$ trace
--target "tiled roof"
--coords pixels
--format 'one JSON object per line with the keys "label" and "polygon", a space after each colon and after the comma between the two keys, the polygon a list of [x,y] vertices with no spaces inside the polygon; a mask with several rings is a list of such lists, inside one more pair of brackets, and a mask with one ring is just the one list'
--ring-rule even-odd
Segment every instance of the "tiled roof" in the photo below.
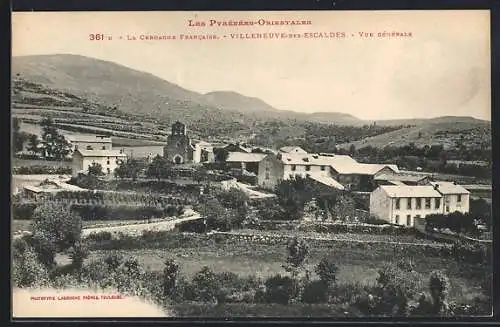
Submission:
{"label": "tiled roof", "polygon": [[309,176],[308,177],[318,182],[327,186],[335,188],[340,190],[344,190],[344,186],[334,179],[330,177],[325,176],[316,174],[309,174]]}
{"label": "tiled roof", "polygon": [[256,153],[235,152],[230,152],[227,159],[226,158],[226,162],[259,162],[263,160],[267,155],[268,154]]}
{"label": "tiled roof", "polygon": [[376,164],[359,163],[352,165],[331,165],[338,173],[343,174],[351,174],[370,175],[374,175],[381,170],[386,167],[390,168],[395,172],[399,171],[398,170],[397,166],[393,165],[385,164]]}
{"label": "tiled roof", "polygon": [[426,185],[420,186],[408,186],[384,185],[379,187],[390,197],[398,198],[417,197],[441,197],[441,194],[435,190],[433,186]]}
{"label": "tiled roof", "polygon": [[297,151],[298,149],[298,153],[307,153],[306,151],[301,148],[297,146],[285,146],[281,148],[280,147],[280,151],[285,153],[289,153],[293,151]]}
{"label": "tiled roof", "polygon": [[109,157],[113,156],[120,157],[126,157],[127,155],[119,150],[89,150],[77,149],[74,153],[79,152],[82,156],[87,157]]}
{"label": "tiled roof", "polygon": [[434,186],[437,186],[437,191],[441,193],[442,194],[469,194],[470,192],[462,186],[454,184],[453,182],[431,182],[430,184]]}
{"label": "tiled roof", "polygon": [[378,174],[375,176],[375,180],[397,181],[417,182],[427,178],[427,176],[406,174],[402,173],[393,174],[389,174],[381,173],[382,174]]}
{"label": "tiled roof", "polygon": [[357,164],[357,161],[351,157],[346,155],[341,155],[327,156],[312,154],[288,153],[281,153],[281,160],[284,164],[297,165],[324,165],[329,166],[334,164],[339,165],[353,165]]}

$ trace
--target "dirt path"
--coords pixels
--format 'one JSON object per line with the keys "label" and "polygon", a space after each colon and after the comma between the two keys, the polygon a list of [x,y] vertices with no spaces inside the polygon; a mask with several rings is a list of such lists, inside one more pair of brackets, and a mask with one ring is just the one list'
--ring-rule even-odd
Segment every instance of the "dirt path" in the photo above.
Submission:
{"label": "dirt path", "polygon": [[140,236],[145,231],[168,231],[174,229],[175,225],[181,222],[196,220],[201,218],[200,214],[193,211],[189,216],[176,218],[164,221],[151,223],[145,223],[116,226],[102,227],[87,228],[82,230],[82,236],[86,237],[91,234],[95,233],[104,232],[116,233],[120,232],[132,236]]}

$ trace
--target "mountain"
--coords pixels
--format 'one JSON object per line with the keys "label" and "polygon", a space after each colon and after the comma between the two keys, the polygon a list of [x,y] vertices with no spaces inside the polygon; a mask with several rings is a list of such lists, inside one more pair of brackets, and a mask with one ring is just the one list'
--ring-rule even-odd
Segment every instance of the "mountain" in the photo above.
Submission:
{"label": "mountain", "polygon": [[483,123],[487,121],[468,116],[440,116],[442,117],[428,118],[401,119],[385,120],[378,120],[374,121],[377,125],[386,126],[412,125],[423,125],[441,123],[451,123],[449,124],[458,123]]}
{"label": "mountain", "polygon": [[[162,118],[170,121],[179,119],[189,124],[208,123],[216,124],[224,122],[231,126],[232,130],[251,125],[257,120],[266,120],[271,119],[283,121],[292,120],[325,123],[333,123],[341,125],[359,125],[370,124],[374,122],[360,119],[346,113],[332,112],[316,112],[311,114],[278,109],[255,97],[248,97],[232,91],[218,91],[202,94],[192,91],[148,73],[135,70],[112,62],[71,54],[57,54],[13,57],[12,64],[13,77],[17,77],[55,89],[64,91],[86,99],[93,103],[100,103],[106,107],[115,108],[120,111],[157,119]],[[425,125],[431,123],[474,123],[481,121],[470,117],[441,117],[428,119],[408,119],[375,121],[380,125]]]}
{"label": "mountain", "polygon": [[490,148],[492,140],[491,129],[491,122],[476,119],[468,117],[439,117],[420,121],[400,121],[404,123],[416,123],[416,126],[407,127],[386,133],[339,145],[339,148],[348,149],[352,144],[357,148],[362,148],[368,146],[379,148],[387,146],[403,146],[412,143],[419,147],[436,144],[441,144],[446,148],[457,148],[460,143],[473,148]]}
{"label": "mountain", "polygon": [[232,91],[215,91],[205,94],[203,97],[206,103],[210,104],[217,107],[227,110],[236,111],[248,114],[263,113],[278,113],[279,111],[275,108],[268,104],[262,100],[254,97],[248,97]]}

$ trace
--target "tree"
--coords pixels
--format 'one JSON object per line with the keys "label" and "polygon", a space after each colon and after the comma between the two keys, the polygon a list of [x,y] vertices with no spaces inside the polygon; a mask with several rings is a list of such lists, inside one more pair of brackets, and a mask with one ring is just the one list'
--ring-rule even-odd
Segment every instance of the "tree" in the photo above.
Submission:
{"label": "tree", "polygon": [[287,244],[287,252],[286,265],[284,268],[292,274],[292,278],[298,276],[300,269],[302,268],[306,258],[309,252],[309,247],[307,243],[303,240],[295,237]]}
{"label": "tree", "polygon": [[63,159],[66,156],[70,153],[71,149],[71,145],[65,138],[62,134],[60,134],[54,124],[53,120],[50,118],[45,118],[41,121],[42,131],[42,142],[45,148],[45,152],[46,156],[59,160]]}
{"label": "tree", "polygon": [[38,260],[38,256],[34,249],[23,240],[21,239],[13,240],[12,271],[12,279],[14,287],[29,287],[46,286],[49,282],[49,275],[46,267]]}
{"label": "tree", "polygon": [[433,302],[433,314],[443,315],[447,314],[449,307],[447,301],[447,296],[450,288],[449,279],[442,272],[438,271],[433,271],[431,274],[429,284],[430,291]]}
{"label": "tree", "polygon": [[25,142],[27,138],[27,134],[20,131],[20,122],[19,118],[13,118],[12,133],[13,143],[12,141],[13,148],[15,152],[22,151],[23,149],[24,142]]}
{"label": "tree", "polygon": [[179,270],[179,265],[175,261],[171,259],[167,259],[164,264],[163,275],[163,294],[165,298],[170,297],[174,293],[178,276]]}
{"label": "tree", "polygon": [[82,223],[81,219],[78,215],[71,211],[69,207],[65,205],[47,203],[43,203],[36,208],[33,214],[33,226],[32,243],[39,256],[40,260],[48,267],[52,268],[54,264],[54,258],[56,253],[72,248],[78,247],[81,240]]}
{"label": "tree", "polygon": [[128,158],[127,160],[121,163],[120,164],[115,170],[115,175],[121,179],[126,178],[132,178],[134,182],[136,180],[141,169],[140,168],[139,162],[135,159],[131,158]]}
{"label": "tree", "polygon": [[324,284],[325,285],[331,285],[336,283],[336,277],[339,269],[338,267],[332,259],[333,258],[323,258],[317,265],[315,269],[315,271],[320,278],[320,279]]}
{"label": "tree", "polygon": [[208,266],[204,266],[200,271],[196,273],[192,280],[193,285],[195,289],[196,297],[197,300],[209,303],[213,303],[217,302],[217,297],[220,286],[218,281],[217,276]]}
{"label": "tree", "polygon": [[96,177],[104,175],[102,165],[94,162],[91,166],[89,166],[88,170],[88,174]]}
{"label": "tree", "polygon": [[36,155],[37,154],[40,152],[39,146],[40,144],[40,140],[39,140],[37,135],[31,134],[28,140],[28,145],[27,150],[31,152]]}
{"label": "tree", "polygon": [[294,220],[302,217],[304,205],[307,201],[311,200],[314,195],[311,185],[307,181],[306,179],[296,176],[295,178],[281,181],[275,188],[275,192],[277,195],[279,204],[286,212],[290,220]]}
{"label": "tree", "polygon": [[349,153],[350,155],[354,155],[356,152],[356,148],[354,144],[351,144],[349,148]]}
{"label": "tree", "polygon": [[147,168],[146,173],[147,176],[157,178],[159,182],[160,181],[162,177],[163,178],[167,177],[170,170],[170,163],[165,160],[165,158],[159,155],[157,155],[152,161]]}

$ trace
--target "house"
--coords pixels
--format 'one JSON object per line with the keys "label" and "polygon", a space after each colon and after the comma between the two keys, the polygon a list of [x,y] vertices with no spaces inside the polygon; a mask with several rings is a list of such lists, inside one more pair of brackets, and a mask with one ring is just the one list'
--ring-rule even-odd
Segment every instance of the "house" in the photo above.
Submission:
{"label": "house", "polygon": [[210,143],[200,141],[196,143],[195,144],[195,150],[193,156],[193,162],[196,163],[200,163],[213,162],[215,161],[214,148]]}
{"label": "house", "polygon": [[279,149],[279,152],[284,153],[294,153],[307,154],[307,151],[297,146],[286,146]]}
{"label": "house", "polygon": [[409,226],[414,226],[415,219],[422,218],[430,214],[438,214],[443,213],[443,199],[442,194],[437,191],[434,186],[430,185],[415,186],[399,185],[381,185],[370,194],[370,214],[389,223],[393,224]]}
{"label": "house", "polygon": [[87,150],[112,150],[112,141],[111,137],[107,136],[97,135],[69,135],[65,137],[69,143],[70,142],[73,151],[80,149]]}
{"label": "house", "polygon": [[349,189],[354,191],[371,192],[376,188],[375,175],[382,173],[397,173],[399,170],[396,165],[388,164],[377,164],[359,163],[353,164],[348,162],[339,161],[332,163],[330,172],[333,178],[334,178]]}
{"label": "house", "polygon": [[164,158],[176,164],[193,163],[194,155],[196,148],[192,143],[190,138],[187,134],[186,127],[182,122],[176,121],[172,126],[170,135],[168,135],[167,140],[167,144],[163,150],[163,154]]}
{"label": "house", "polygon": [[408,185],[412,186],[419,185],[428,185],[431,180],[429,176],[411,174],[407,173],[399,172],[400,173],[392,172],[382,171],[377,173],[374,177],[375,184],[378,186],[383,185]]}
{"label": "house", "polygon": [[73,176],[77,176],[80,172],[84,171],[88,171],[88,169],[93,163],[97,163],[101,165],[104,173],[109,174],[113,173],[120,163],[127,159],[127,155],[120,150],[88,150],[78,149],[73,153],[72,160],[72,172]]}
{"label": "house", "polygon": [[234,152],[230,152],[225,162],[232,168],[239,169],[243,169],[258,175],[259,171],[259,164],[268,154],[256,153]]}
{"label": "house", "polygon": [[442,195],[443,199],[443,214],[448,214],[457,211],[463,213],[469,212],[469,202],[470,192],[463,187],[452,182],[443,182],[429,182],[435,189],[438,192]]}
{"label": "house", "polygon": [[451,182],[431,182],[427,185],[418,185],[414,186],[402,185],[384,185],[380,186],[370,194],[370,214],[394,224],[413,226],[416,218],[424,218],[430,214],[448,214],[456,211],[464,213],[469,212],[469,192],[461,186]]}
{"label": "house", "polygon": [[284,176],[284,166],[280,159],[275,155],[266,155],[259,163],[258,167],[257,182],[260,187],[271,190],[283,180]]}
{"label": "house", "polygon": [[238,143],[234,144],[230,144],[225,146],[224,149],[228,152],[238,152],[247,153],[251,153],[252,149],[252,148],[242,144]]}

